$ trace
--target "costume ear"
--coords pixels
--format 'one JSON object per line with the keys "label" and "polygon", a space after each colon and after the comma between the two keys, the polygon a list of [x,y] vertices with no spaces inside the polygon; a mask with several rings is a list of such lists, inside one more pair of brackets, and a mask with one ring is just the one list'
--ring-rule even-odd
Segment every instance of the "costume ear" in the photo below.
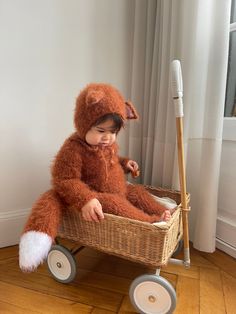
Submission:
{"label": "costume ear", "polygon": [[98,103],[105,95],[103,91],[101,90],[91,90],[89,91],[88,92],[86,98],[86,103],[89,105]]}
{"label": "costume ear", "polygon": [[136,110],[134,106],[130,101],[126,101],[125,103],[126,107],[126,118],[129,119],[138,119],[139,117]]}

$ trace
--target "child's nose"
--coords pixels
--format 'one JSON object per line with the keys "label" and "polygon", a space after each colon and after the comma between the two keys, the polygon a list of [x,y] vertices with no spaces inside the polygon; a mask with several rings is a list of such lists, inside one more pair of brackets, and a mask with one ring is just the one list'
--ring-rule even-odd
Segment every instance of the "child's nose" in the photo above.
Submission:
{"label": "child's nose", "polygon": [[109,138],[109,134],[103,134],[103,139],[108,139]]}

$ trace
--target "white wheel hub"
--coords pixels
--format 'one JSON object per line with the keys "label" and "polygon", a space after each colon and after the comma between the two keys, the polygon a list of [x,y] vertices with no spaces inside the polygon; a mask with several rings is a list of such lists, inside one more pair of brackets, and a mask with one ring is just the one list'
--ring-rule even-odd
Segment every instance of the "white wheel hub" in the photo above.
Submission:
{"label": "white wheel hub", "polygon": [[53,275],[57,278],[61,280],[65,280],[69,278],[72,272],[71,265],[68,259],[63,253],[58,250],[53,250],[49,252],[47,262],[48,262],[48,266]]}
{"label": "white wheel hub", "polygon": [[161,285],[155,282],[151,281],[144,281],[137,285],[134,291],[133,297],[136,304],[140,309],[143,312],[149,314],[155,314],[164,313],[168,312],[171,306],[171,298],[167,290]]}

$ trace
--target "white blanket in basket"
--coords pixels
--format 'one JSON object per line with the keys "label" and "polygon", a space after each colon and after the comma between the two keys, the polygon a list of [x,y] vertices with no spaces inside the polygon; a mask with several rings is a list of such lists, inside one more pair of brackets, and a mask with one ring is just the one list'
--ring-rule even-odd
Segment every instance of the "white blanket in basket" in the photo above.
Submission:
{"label": "white blanket in basket", "polygon": [[[151,194],[154,199],[158,202],[160,203],[168,209],[170,210],[171,214],[172,214],[177,206],[177,205],[176,201],[168,197],[159,197],[152,194]],[[158,225],[156,226],[164,225],[167,223],[164,221],[159,221],[161,222],[156,222],[152,224],[154,225]],[[128,184],[133,184],[131,183],[127,181]]]}
{"label": "white blanket in basket", "polygon": [[[163,197],[161,198],[154,195],[152,195],[154,199],[163,205],[168,209],[169,209],[171,213],[173,213],[175,209],[177,206],[177,205],[176,201],[172,199],[167,197]],[[164,221],[159,221],[161,222],[156,222],[152,224],[158,226],[164,225],[167,223]]]}

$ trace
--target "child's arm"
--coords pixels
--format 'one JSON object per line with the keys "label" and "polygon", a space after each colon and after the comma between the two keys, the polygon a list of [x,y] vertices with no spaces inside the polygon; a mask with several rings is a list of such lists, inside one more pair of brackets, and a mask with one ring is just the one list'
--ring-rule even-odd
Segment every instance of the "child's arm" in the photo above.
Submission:
{"label": "child's arm", "polygon": [[57,192],[68,205],[76,208],[80,209],[91,200],[96,198],[97,194],[96,192],[90,189],[90,187],[81,180],[81,172],[82,162],[80,152],[78,147],[76,143],[72,141],[67,140],[61,149],[56,157],[55,162],[52,168],[52,182],[54,187]]}
{"label": "child's arm", "polygon": [[91,200],[83,206],[81,210],[83,219],[87,221],[93,221],[98,222],[102,219],[104,219],[104,215],[102,210],[102,206],[98,199],[93,199]]}
{"label": "child's arm", "polygon": [[139,167],[136,161],[130,160],[129,160],[126,166],[127,166],[127,167],[131,172],[133,174],[138,172],[139,171]]}
{"label": "child's arm", "polygon": [[127,167],[127,165],[130,160],[129,158],[123,157],[119,157],[119,161],[125,173],[129,173],[130,171]]}
{"label": "child's arm", "polygon": [[127,173],[131,172],[133,177],[138,177],[140,173],[138,164],[137,163],[137,162],[127,158],[119,157],[120,163],[121,164],[123,168],[125,173]]}

